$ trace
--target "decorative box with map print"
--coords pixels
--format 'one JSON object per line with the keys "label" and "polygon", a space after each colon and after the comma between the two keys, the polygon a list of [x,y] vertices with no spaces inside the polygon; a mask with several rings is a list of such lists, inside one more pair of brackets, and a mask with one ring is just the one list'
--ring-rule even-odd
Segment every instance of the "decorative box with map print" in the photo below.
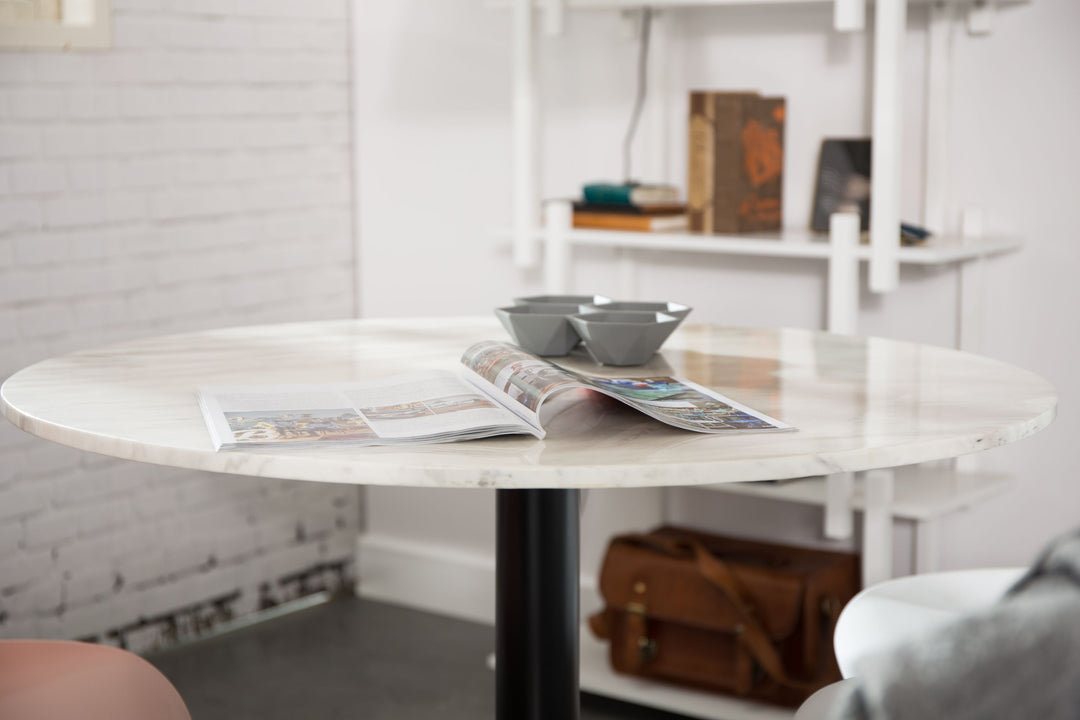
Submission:
{"label": "decorative box with map print", "polygon": [[462,357],[460,373],[437,371],[398,376],[366,382],[261,386],[242,385],[199,388],[198,398],[214,447],[219,450],[328,444],[335,443],[362,445],[447,442],[508,434],[530,434],[543,439],[545,432],[540,423],[540,408],[550,397],[572,389],[587,389],[610,396],[660,421],[685,430],[709,433],[791,430],[795,429],[694,383],[667,376],[612,378],[584,375],[561,367],[508,344],[488,341],[471,346]]}

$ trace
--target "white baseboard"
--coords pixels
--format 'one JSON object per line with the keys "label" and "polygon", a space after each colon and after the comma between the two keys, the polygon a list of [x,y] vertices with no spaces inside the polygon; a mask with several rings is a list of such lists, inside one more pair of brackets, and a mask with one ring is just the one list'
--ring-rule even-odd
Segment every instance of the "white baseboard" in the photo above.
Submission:
{"label": "white baseboard", "polygon": [[[357,596],[471,621],[494,624],[495,614],[495,561],[493,556],[400,539],[384,535],[362,534],[357,539]],[[600,608],[594,574],[583,574],[581,578],[581,610],[583,617]]]}

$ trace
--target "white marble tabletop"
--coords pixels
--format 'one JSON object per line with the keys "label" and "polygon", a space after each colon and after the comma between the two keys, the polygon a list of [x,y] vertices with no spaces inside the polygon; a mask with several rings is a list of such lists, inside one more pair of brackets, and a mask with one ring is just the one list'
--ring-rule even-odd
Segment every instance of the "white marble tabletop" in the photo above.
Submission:
{"label": "white marble tabletop", "polygon": [[[733,328],[688,324],[675,333],[647,367],[614,369],[622,376],[670,374],[688,378],[800,429],[789,433],[706,435],[673,429],[611,400],[579,403],[546,423],[547,439],[514,436],[436,445],[401,447],[331,447],[215,453],[195,399],[199,385],[334,382],[377,378],[421,369],[456,369],[462,351],[477,340],[508,338],[493,318],[439,318],[316,322],[234,328],[137,340],[47,360],[11,375],[0,390],[4,414],[24,431],[65,445],[131,460],[235,474],[357,484],[462,487],[597,487],[687,485],[783,478],[895,466],[961,455],[1019,440],[1050,424],[1056,411],[1056,390],[1040,376],[1005,363],[947,349],[872,338],[833,335],[803,330]],[[593,364],[579,352],[564,364],[594,374],[617,374]]]}

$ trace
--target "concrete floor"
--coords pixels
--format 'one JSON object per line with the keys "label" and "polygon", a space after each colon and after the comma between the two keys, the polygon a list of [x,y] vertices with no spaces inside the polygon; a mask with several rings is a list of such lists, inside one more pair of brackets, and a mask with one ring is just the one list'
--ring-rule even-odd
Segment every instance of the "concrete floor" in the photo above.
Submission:
{"label": "concrete floor", "polygon": [[[494,675],[484,664],[495,643],[491,627],[350,597],[148,657],[174,684],[187,703],[194,720],[338,720],[489,720],[495,716]],[[585,694],[582,700],[582,720],[680,720],[680,717]]]}

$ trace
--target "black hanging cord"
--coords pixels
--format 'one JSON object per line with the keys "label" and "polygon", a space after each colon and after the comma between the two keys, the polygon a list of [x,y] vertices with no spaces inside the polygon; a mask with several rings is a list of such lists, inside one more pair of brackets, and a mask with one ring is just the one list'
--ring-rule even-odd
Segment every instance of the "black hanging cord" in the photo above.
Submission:
{"label": "black hanging cord", "polygon": [[629,125],[623,143],[623,176],[627,183],[632,182],[631,163],[631,146],[640,118],[646,97],[647,85],[647,71],[650,30],[653,12],[652,7],[644,7],[642,11],[637,76],[637,93]]}

